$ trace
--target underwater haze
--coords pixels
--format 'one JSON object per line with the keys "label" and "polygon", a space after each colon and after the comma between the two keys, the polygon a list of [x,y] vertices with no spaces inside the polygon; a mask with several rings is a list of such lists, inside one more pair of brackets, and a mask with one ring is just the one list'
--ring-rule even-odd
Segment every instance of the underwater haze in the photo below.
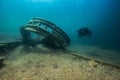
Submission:
{"label": "underwater haze", "polygon": [[[86,45],[98,45],[112,48],[119,49],[120,49],[120,0],[0,0],[0,32],[1,34],[10,35],[16,36],[20,38],[20,36],[21,36],[19,31],[20,27],[25,25],[31,19],[35,17],[37,17],[51,21],[63,30],[70,36],[71,40],[71,44]],[[91,30],[92,34],[93,35],[89,38],[79,38],[78,35],[78,30],[83,27],[84,27],[86,26]]]}

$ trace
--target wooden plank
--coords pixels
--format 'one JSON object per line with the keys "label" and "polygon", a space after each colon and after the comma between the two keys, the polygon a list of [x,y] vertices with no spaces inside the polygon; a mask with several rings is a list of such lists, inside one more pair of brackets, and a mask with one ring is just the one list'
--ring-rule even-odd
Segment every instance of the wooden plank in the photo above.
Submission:
{"label": "wooden plank", "polygon": [[[73,51],[67,51],[66,53],[76,57],[76,58],[81,58],[88,61],[93,60],[102,65],[107,65],[107,66],[115,67],[115,68],[120,69],[120,65],[118,65],[108,62],[102,60],[98,60],[99,59],[91,58],[91,57],[85,57],[85,56],[81,56],[81,55],[77,54],[77,52],[73,52]],[[76,53],[76,54],[75,54]]]}

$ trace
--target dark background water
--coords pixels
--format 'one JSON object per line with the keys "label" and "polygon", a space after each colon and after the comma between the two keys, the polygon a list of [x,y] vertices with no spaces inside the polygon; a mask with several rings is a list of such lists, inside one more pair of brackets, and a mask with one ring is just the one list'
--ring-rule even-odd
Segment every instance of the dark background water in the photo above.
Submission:
{"label": "dark background water", "polygon": [[[38,17],[49,20],[50,21],[54,23],[61,28],[70,36],[72,45],[73,44],[77,44],[82,45],[82,44],[91,45],[97,45],[120,49],[120,0],[0,0],[0,33],[7,35],[8,34],[9,35],[20,36],[19,29],[19,28],[27,23],[30,19],[34,17]],[[92,36],[91,38],[79,38],[77,34],[77,30],[82,27],[83,27],[86,26],[91,30],[93,35]]]}

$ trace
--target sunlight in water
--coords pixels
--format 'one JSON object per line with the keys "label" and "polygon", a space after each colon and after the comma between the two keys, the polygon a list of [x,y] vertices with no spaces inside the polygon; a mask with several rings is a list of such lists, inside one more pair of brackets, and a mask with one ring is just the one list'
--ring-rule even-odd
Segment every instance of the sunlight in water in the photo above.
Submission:
{"label": "sunlight in water", "polygon": [[46,2],[51,3],[55,0],[32,0],[32,2]]}

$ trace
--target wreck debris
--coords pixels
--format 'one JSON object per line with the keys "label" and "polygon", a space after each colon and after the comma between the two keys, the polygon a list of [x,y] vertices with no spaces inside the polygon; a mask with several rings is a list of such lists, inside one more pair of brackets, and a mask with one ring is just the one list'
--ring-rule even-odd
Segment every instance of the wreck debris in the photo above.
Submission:
{"label": "wreck debris", "polygon": [[38,34],[41,36],[45,37],[41,39],[43,40],[40,40],[45,44],[51,47],[56,48],[64,48],[70,44],[70,39],[68,35],[62,30],[54,24],[46,20],[38,18],[32,18],[34,19],[30,20],[28,24],[23,27],[22,26],[20,30],[23,37],[23,43],[27,44],[28,46],[32,45],[32,42],[30,38],[31,38],[30,33],[31,32]]}

